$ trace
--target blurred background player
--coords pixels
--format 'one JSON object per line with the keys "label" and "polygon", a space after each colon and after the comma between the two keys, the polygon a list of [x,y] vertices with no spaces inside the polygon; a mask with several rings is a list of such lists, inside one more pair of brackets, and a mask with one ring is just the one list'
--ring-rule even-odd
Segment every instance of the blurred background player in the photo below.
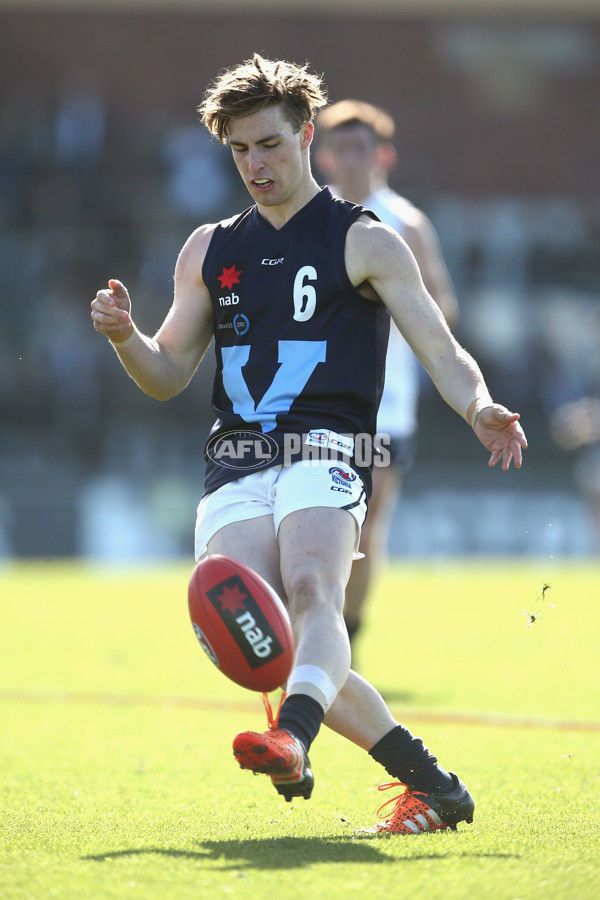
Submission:
{"label": "blurred background player", "polygon": [[[395,124],[391,116],[381,108],[359,100],[345,99],[326,108],[318,114],[316,132],[319,143],[316,155],[317,165],[336,193],[343,198],[372,210],[382,222],[394,228],[407,243],[417,261],[426,287],[451,327],[457,319],[458,306],[453,286],[443,258],[435,228],[424,213],[389,187],[388,176],[398,160],[394,146]],[[362,624],[363,612],[376,565],[386,551],[391,517],[405,476],[412,464],[417,426],[417,411],[420,373],[417,359],[399,330],[392,321],[386,365],[385,385],[377,420],[378,434],[389,435],[390,465],[373,467],[373,489],[367,518],[363,526],[360,549],[365,557],[353,565],[346,591],[344,616],[351,643]]]}

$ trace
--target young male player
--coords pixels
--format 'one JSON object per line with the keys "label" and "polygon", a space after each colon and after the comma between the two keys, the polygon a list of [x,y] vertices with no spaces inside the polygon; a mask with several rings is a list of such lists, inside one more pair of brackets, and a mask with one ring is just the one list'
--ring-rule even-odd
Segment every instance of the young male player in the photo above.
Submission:
{"label": "young male player", "polygon": [[[112,279],[91,303],[94,327],[110,339],[128,373],[149,395],[165,401],[186,387],[214,336],[217,361],[212,403],[218,417],[208,442],[206,492],[199,505],[196,539],[197,555],[219,553],[240,560],[259,572],[289,604],[297,654],[277,726],[262,734],[243,732],[234,738],[234,753],[242,768],[267,774],[284,798],[310,795],[314,783],[307,754],[322,722],[362,747],[406,787],[386,822],[375,825],[370,832],[412,833],[444,828],[472,820],[474,803],[461,779],[441,768],[421,740],[395,721],[377,690],[350,669],[350,647],[342,613],[344,594],[370,491],[370,466],[363,436],[373,435],[382,385],[389,312],[430,374],[445,400],[472,425],[479,440],[491,452],[490,465],[520,466],[526,441],[516,414],[493,402],[476,363],[453,339],[438,308],[426,292],[412,255],[397,233],[316,183],[309,166],[314,114],[326,102],[320,78],[300,66],[255,57],[221,74],[207,91],[200,110],[207,129],[230,146],[237,169],[255,204],[237,217],[198,228],[185,243],[176,264],[174,302],[154,339],[140,333],[132,322],[130,298],[123,284]],[[231,452],[226,463],[213,449],[223,436]],[[263,438],[274,450],[269,457],[261,440],[248,439],[250,432]],[[312,462],[302,457],[318,448],[320,458]]]}
{"label": "young male player", "polygon": [[[381,221],[395,229],[407,243],[417,262],[426,288],[441,310],[449,325],[453,325],[458,315],[458,304],[433,225],[424,213],[389,187],[387,179],[397,160],[394,144],[395,122],[385,110],[360,100],[346,99],[324,108],[316,120],[318,143],[315,161],[332,186],[333,193],[374,212]],[[360,628],[375,566],[387,546],[391,516],[405,475],[412,465],[417,427],[417,412],[420,376],[418,362],[408,344],[392,320],[386,364],[385,385],[378,412],[377,432],[389,439],[386,446],[391,458],[391,465],[373,467],[373,490],[369,502],[369,513],[362,528],[360,550],[365,555],[352,569],[346,591],[344,615],[351,643]]]}

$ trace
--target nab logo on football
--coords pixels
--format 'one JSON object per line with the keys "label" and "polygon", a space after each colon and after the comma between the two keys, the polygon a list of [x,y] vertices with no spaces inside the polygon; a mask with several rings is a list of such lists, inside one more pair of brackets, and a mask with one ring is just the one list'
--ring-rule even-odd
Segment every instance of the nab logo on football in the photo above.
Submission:
{"label": "nab logo on football", "polygon": [[206,591],[206,595],[232,636],[251,669],[256,669],[280,656],[284,651],[265,616],[239,575],[233,575]]}

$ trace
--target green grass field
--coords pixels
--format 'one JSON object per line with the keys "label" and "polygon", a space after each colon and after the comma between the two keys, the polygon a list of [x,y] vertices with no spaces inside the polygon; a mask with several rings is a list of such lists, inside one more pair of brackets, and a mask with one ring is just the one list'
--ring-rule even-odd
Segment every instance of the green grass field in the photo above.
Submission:
{"label": "green grass field", "polygon": [[600,665],[600,565],[496,561],[391,566],[380,576],[358,652],[359,669],[382,690],[397,717],[425,740],[444,766],[457,771],[470,787],[477,804],[474,824],[449,832],[407,837],[358,838],[355,831],[374,823],[376,809],[387,796],[378,793],[377,784],[390,778],[363,752],[323,728],[310,754],[317,783],[312,800],[285,804],[266,779],[239,770],[231,754],[231,739],[238,730],[267,727],[259,697],[228,682],[204,657],[189,623],[186,600],[189,566],[115,572],[53,562],[0,568],[0,767],[1,803],[0,897],[4,900],[111,900],[124,897],[163,900],[229,896],[248,898],[426,897],[430,900],[468,898],[496,900],[596,900],[600,895]]}

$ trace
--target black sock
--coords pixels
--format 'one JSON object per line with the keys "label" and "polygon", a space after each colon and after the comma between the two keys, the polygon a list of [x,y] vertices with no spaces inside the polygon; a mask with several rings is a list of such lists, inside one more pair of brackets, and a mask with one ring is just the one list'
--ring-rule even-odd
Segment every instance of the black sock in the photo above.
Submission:
{"label": "black sock", "polygon": [[437,764],[437,758],[431,754],[420,738],[413,736],[403,725],[398,725],[373,746],[368,753],[383,766],[390,775],[405,784],[411,789],[428,793],[439,793],[450,792],[454,786],[452,776]]}
{"label": "black sock", "polygon": [[301,741],[307,751],[310,747],[320,728],[324,715],[324,710],[318,702],[306,694],[294,694],[287,697],[280,710],[278,721],[278,727],[290,732]]}

